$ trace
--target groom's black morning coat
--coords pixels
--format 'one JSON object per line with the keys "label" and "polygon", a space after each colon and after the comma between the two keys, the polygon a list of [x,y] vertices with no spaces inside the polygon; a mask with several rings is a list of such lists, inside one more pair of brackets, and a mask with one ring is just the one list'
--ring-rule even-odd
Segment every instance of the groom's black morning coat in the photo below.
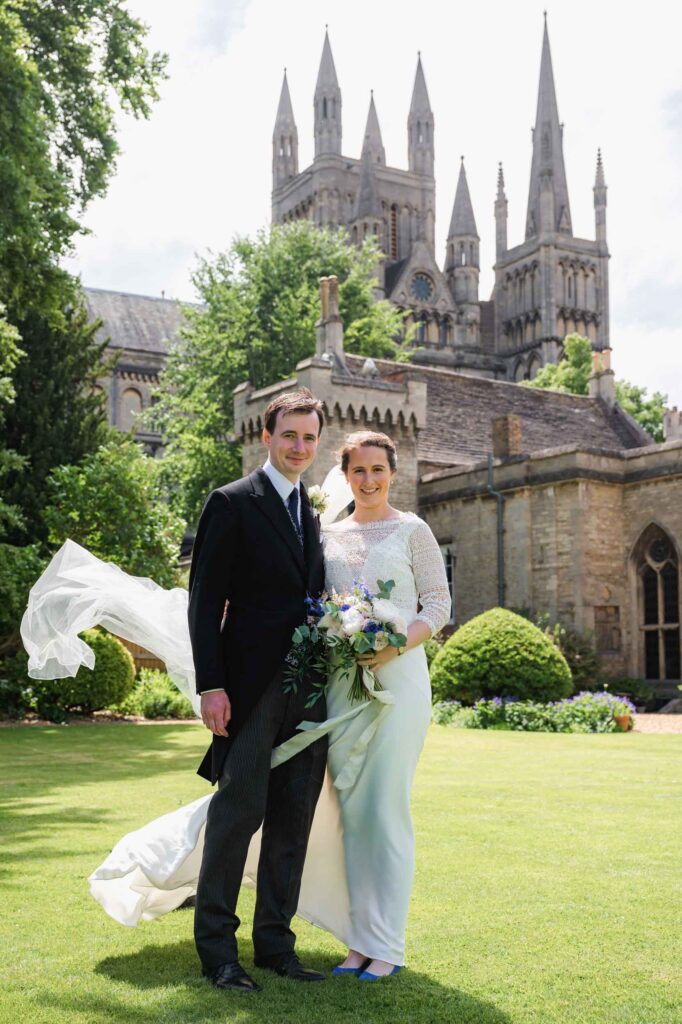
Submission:
{"label": "groom's black morning coat", "polygon": [[[289,650],[294,629],[306,619],[305,596],[319,596],[325,583],[319,521],[312,511],[303,485],[300,490],[304,548],[300,543],[284,503],[264,471],[259,468],[249,476],[213,491],[204,506],[195,540],[189,583],[189,625],[196,675],[197,692],[224,686],[231,703],[230,737],[234,736],[282,665]],[[218,779],[230,740],[216,735],[198,773],[214,782]],[[221,633],[225,602],[229,602],[227,619]]]}

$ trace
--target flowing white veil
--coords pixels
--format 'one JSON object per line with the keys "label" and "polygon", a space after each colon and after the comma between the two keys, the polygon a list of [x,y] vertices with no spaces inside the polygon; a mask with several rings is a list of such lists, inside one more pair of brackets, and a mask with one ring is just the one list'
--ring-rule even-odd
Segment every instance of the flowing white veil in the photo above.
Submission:
{"label": "flowing white veil", "polygon": [[[166,590],[149,579],[130,576],[112,563],[104,562],[73,541],[67,540],[57,552],[30,592],[28,605],[21,622],[21,637],[29,657],[28,672],[31,678],[53,680],[75,675],[81,665],[93,669],[95,658],[93,651],[79,636],[82,631],[97,625],[153,654],[164,663],[169,676],[198,712],[200,701],[195,689],[195,675],[187,619],[187,591],[181,588]],[[334,466],[321,487],[328,499],[327,508],[321,517],[322,526],[327,525],[353,500],[351,490],[339,468]]]}

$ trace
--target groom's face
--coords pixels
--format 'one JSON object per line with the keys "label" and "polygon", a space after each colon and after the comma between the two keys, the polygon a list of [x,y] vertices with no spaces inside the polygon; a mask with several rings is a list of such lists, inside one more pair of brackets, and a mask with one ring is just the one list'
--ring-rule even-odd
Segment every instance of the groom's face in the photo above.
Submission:
{"label": "groom's face", "polygon": [[314,460],[319,440],[320,423],[316,412],[278,414],[273,432],[263,431],[263,441],[269,452],[270,463],[290,480],[296,481]]}

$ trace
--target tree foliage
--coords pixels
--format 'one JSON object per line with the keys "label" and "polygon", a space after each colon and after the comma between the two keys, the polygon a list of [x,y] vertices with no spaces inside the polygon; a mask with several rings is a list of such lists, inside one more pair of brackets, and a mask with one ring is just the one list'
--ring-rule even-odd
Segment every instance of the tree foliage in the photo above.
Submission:
{"label": "tree foliage", "polygon": [[53,467],[77,462],[101,444],[107,432],[102,393],[96,387],[97,378],[103,371],[104,342],[98,342],[94,336],[98,325],[88,323],[87,313],[80,297],[75,292],[73,306],[58,315],[52,323],[41,313],[28,313],[18,324],[26,357],[20,361],[14,373],[15,401],[6,414],[5,433],[8,445],[22,456],[24,464],[9,475],[6,489],[8,500],[21,509],[23,525],[8,532],[14,543],[45,541],[46,533],[42,512],[45,502],[46,480]]}
{"label": "tree foliage", "polygon": [[[588,380],[592,370],[592,346],[589,339],[578,334],[567,335],[564,344],[564,356],[558,364],[546,364],[531,382],[524,382],[526,386],[560,391],[587,396],[589,389]],[[625,381],[615,380],[616,398],[621,407],[646,430],[656,442],[664,441],[663,418],[668,397],[657,391],[649,398],[647,389]]]}
{"label": "tree foliage", "polygon": [[162,492],[159,479],[160,462],[144,455],[141,448],[128,436],[112,433],[111,439],[76,465],[65,465],[54,469],[48,481],[48,505],[45,516],[51,546],[59,546],[69,537],[103,560],[113,562],[132,575],[149,577],[162,586],[173,586],[177,581],[177,557],[185,525],[169,506]]}
{"label": "tree foliage", "polygon": [[20,360],[25,354],[19,345],[20,335],[16,328],[5,319],[5,307],[0,302],[0,428],[2,432],[2,441],[0,441],[0,512],[0,537],[8,527],[19,527],[22,521],[19,509],[4,499],[5,481],[10,474],[19,472],[24,464],[24,460],[14,451],[8,447],[4,429],[7,409],[14,403],[16,396],[13,375]]}
{"label": "tree foliage", "polygon": [[58,260],[68,251],[73,236],[82,230],[79,217],[90,200],[103,194],[115,166],[117,109],[146,118],[165,68],[166,58],[145,48],[146,27],[129,13],[123,0],[79,0],[70,3],[27,0],[1,0],[0,7],[0,193],[0,295],[20,316],[30,310],[60,308],[63,276],[55,271]]}
{"label": "tree foliage", "polygon": [[153,411],[155,425],[163,433],[167,446],[163,469],[178,508],[190,523],[196,520],[208,491],[240,474],[240,453],[233,436],[233,389],[247,379],[257,388],[292,375],[298,362],[315,352],[315,323],[319,316],[319,277],[333,275],[338,276],[340,312],[345,326],[346,351],[374,357],[407,358],[402,315],[386,301],[376,302],[373,295],[374,277],[381,253],[370,239],[360,248],[350,246],[344,231],[321,230],[304,221],[260,233],[254,238],[236,238],[228,252],[202,261],[193,277],[202,305],[186,309],[187,324],[169,358]]}

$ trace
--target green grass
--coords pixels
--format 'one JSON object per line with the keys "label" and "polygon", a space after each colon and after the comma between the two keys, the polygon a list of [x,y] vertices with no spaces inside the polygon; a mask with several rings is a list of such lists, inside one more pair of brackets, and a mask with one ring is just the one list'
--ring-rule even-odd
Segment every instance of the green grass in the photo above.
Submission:
{"label": "green grass", "polygon": [[[115,925],[89,896],[85,878],[124,832],[207,791],[193,772],[206,743],[201,726],[121,726],[0,729],[0,777],[3,781],[0,916],[1,1021],[65,1024],[136,1024],[232,1021],[271,1024],[411,1024],[417,1022],[483,1024],[675,1024],[682,1004],[680,917],[682,735],[561,735],[431,729],[413,793],[418,865],[408,932],[409,969],[390,981],[365,986],[345,977],[306,987],[255,970],[266,991],[254,997],[216,992],[200,979],[193,945],[191,911],[179,911],[134,930]],[[305,962],[329,970],[342,954],[338,942],[300,921],[298,948]],[[242,960],[249,966],[252,893],[242,896]]]}

